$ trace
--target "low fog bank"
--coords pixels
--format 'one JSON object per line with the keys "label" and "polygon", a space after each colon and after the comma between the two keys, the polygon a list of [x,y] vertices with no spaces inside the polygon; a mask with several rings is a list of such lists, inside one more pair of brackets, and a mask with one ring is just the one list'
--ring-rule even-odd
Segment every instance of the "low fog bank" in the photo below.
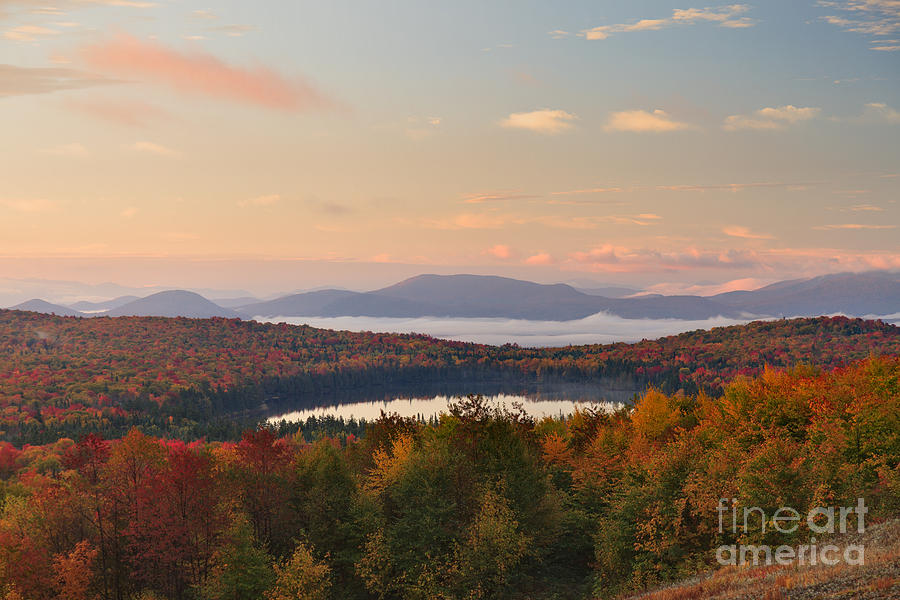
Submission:
{"label": "low fog bank", "polygon": [[735,319],[720,317],[701,320],[657,319],[627,319],[603,313],[599,313],[582,319],[569,321],[542,321],[490,318],[445,318],[429,317],[407,318],[353,317],[281,317],[269,318],[255,317],[258,322],[305,324],[315,327],[340,330],[428,334],[437,338],[496,345],[514,343],[529,347],[540,347],[639,341],[643,339],[652,339],[699,329],[747,323],[754,319]]}
{"label": "low fog bank", "polygon": [[900,313],[894,313],[887,315],[866,315],[862,317],[866,319],[881,320],[888,323],[895,325],[900,326]]}

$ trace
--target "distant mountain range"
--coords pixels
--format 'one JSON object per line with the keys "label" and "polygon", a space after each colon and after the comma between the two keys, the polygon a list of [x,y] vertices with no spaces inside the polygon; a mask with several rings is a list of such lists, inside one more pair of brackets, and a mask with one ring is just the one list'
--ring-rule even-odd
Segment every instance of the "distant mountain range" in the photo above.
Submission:
{"label": "distant mountain range", "polygon": [[[159,292],[143,298],[131,297],[121,297],[105,302],[79,302],[70,307],[53,304],[36,298],[12,307],[12,309],[68,316],[94,317],[101,316],[146,316],[208,318],[214,317],[241,318],[245,316],[231,309],[222,307],[194,292],[177,290]],[[76,310],[76,306],[83,310]]]}
{"label": "distant mountain range", "polygon": [[871,272],[867,273],[827,275],[806,280],[785,281],[753,291],[724,293],[713,296],[643,296],[612,298],[583,292],[564,284],[546,285],[500,277],[468,275],[421,275],[379,290],[363,293],[340,290],[326,290],[292,295],[270,301],[236,307],[241,312],[252,316],[269,317],[313,316],[322,317],[353,316],[391,317],[493,317],[538,320],[572,320],[603,312],[626,318],[644,318],[703,319],[718,316],[737,318],[749,317],[814,316],[837,313],[857,316],[894,314],[900,312],[900,273]]}
{"label": "distant mountain range", "polygon": [[462,275],[421,275],[379,290],[363,293],[340,290],[327,290],[298,294],[270,301],[238,307],[239,311],[252,316],[270,317],[283,316],[305,316],[438,317],[501,318],[562,321],[578,319],[600,312],[607,312],[627,318],[657,318],[700,319],[715,315],[736,316],[740,312],[725,305],[718,305],[705,298],[693,296],[674,296],[643,298],[609,298],[585,293],[565,284],[542,284],[494,276]]}
{"label": "distant mountain range", "polygon": [[810,316],[839,313],[855,316],[900,314],[900,273],[880,272],[830,274],[810,279],[783,281],[757,290],[731,292],[710,296],[647,296],[613,297],[598,295],[598,290],[580,290],[565,284],[542,284],[496,276],[462,275],[420,275],[381,289],[368,292],[327,289],[289,295],[269,301],[243,303],[241,298],[224,299],[224,307],[195,293],[181,290],[165,291],[142,298],[126,296],[103,302],[79,302],[69,306],[55,305],[36,298],[12,308],[68,316],[181,316],[195,318],[222,317],[230,318],[319,317],[359,316],[412,318],[416,317],[495,318],[565,321],[579,319],[601,312],[629,319],[705,319],[719,316],[733,318]]}
{"label": "distant mountain range", "polygon": [[797,316],[831,314],[836,312],[856,316],[897,314],[900,310],[900,273],[878,272],[846,273],[823,276],[805,280],[793,280],[776,283],[754,291],[739,291],[724,293],[711,298],[718,302],[754,314],[777,316]]}

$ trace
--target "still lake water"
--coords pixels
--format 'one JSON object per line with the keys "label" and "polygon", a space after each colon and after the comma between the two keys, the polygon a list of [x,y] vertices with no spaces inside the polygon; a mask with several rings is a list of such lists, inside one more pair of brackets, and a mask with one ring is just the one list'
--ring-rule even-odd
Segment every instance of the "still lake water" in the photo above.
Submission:
{"label": "still lake water", "polygon": [[594,385],[582,384],[548,385],[536,386],[504,386],[480,387],[464,391],[454,390],[435,393],[424,390],[401,393],[359,394],[354,398],[333,399],[321,398],[290,409],[284,406],[269,411],[268,422],[275,423],[285,420],[291,422],[304,421],[311,417],[333,416],[334,418],[376,420],[382,413],[396,413],[404,417],[420,417],[426,419],[448,412],[448,404],[470,392],[483,394],[494,406],[504,406],[512,411],[514,403],[520,403],[527,413],[537,418],[572,414],[577,407],[592,407],[610,411],[630,402],[642,390],[626,385]]}

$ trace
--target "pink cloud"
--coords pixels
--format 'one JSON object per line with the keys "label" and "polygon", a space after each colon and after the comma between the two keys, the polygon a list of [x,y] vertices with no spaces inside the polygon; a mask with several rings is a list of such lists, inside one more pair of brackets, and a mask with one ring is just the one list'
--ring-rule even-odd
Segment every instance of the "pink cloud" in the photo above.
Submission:
{"label": "pink cloud", "polygon": [[581,195],[596,194],[615,193],[622,192],[624,188],[618,187],[599,187],[595,188],[579,189],[563,191],[551,192],[551,195],[555,196],[566,195]]}
{"label": "pink cloud", "polygon": [[509,246],[501,244],[497,244],[485,251],[486,254],[500,259],[507,260],[513,256],[513,252]]}
{"label": "pink cloud", "polygon": [[792,276],[813,276],[828,272],[855,271],[875,269],[900,269],[900,254],[893,252],[856,252],[833,248],[780,248],[755,251],[731,249],[703,249],[690,247],[668,250],[645,248],[631,248],[604,244],[585,251],[573,252],[561,263],[563,268],[580,271],[618,273],[746,271],[746,277],[734,281],[736,286],[747,284],[747,276],[759,277],[762,273],[770,280]]}
{"label": "pink cloud", "polygon": [[748,227],[734,225],[726,227],[722,230],[724,234],[733,237],[746,239],[761,240],[773,239],[774,236],[768,234],[752,232]]}
{"label": "pink cloud", "polygon": [[271,108],[294,111],[330,107],[333,103],[310,85],[299,79],[292,81],[265,67],[245,68],[230,65],[211,55],[198,51],[182,53],[155,42],[140,40],[130,35],[122,34],[109,41],[83,47],[81,54],[86,63],[94,69],[121,77],[125,77],[162,84],[181,92],[194,93]]}
{"label": "pink cloud", "polygon": [[778,281],[778,279],[761,279],[748,277],[715,284],[694,284],[682,282],[666,282],[651,285],[647,287],[642,295],[651,294],[676,295],[689,295],[710,296],[726,292],[755,290]]}
{"label": "pink cloud", "polygon": [[471,193],[464,196],[464,203],[473,204],[477,204],[494,201],[532,199],[538,198],[538,196],[523,193],[516,190],[511,191],[495,191]]}
{"label": "pink cloud", "polygon": [[467,229],[498,229],[512,223],[517,224],[513,218],[504,215],[469,213],[463,213],[450,218],[438,219],[423,219],[418,221],[421,225],[429,228],[450,230]]}
{"label": "pink cloud", "polygon": [[569,261],[581,268],[593,271],[624,272],[655,271],[674,271],[704,269],[735,269],[758,268],[764,266],[758,254],[749,251],[733,250],[702,250],[690,247],[675,251],[664,251],[652,249],[633,249],[605,244],[586,251],[576,252],[569,254]]}
{"label": "pink cloud", "polygon": [[553,264],[555,262],[552,256],[546,253],[538,253],[526,259],[524,262],[529,265],[535,265],[544,266]]}

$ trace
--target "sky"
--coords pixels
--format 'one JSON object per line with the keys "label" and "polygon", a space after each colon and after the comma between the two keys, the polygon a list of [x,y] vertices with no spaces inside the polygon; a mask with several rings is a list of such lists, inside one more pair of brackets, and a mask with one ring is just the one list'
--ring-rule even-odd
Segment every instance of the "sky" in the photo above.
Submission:
{"label": "sky", "polygon": [[710,2],[481,0],[289,1],[206,0],[0,0],[0,278],[41,278],[141,286],[218,287],[263,294],[323,285],[368,289],[419,273],[493,273],[540,281],[584,281],[631,285],[664,293],[750,289],[776,280],[834,272],[900,268],[900,0]]}

